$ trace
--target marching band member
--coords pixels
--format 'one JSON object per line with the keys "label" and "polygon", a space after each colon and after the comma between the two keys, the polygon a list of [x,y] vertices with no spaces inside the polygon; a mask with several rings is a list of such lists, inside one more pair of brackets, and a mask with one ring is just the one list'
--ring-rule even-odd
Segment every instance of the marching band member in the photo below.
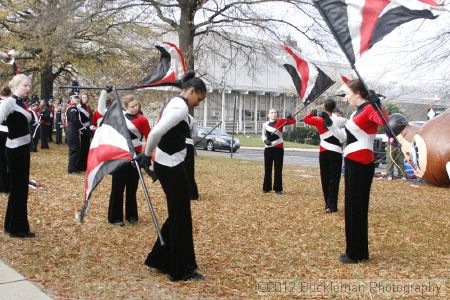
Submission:
{"label": "marching band member", "polygon": [[40,103],[40,131],[41,145],[41,149],[49,149],[49,138],[51,134],[51,112],[48,106],[48,104],[46,100],[41,100]]}
{"label": "marching band member", "polygon": [[[330,126],[329,130],[333,132],[342,142],[346,141],[346,146],[344,150],[345,164],[345,218],[346,252],[339,257],[340,263],[358,263],[369,259],[368,242],[368,212],[370,191],[374,173],[374,160],[373,143],[378,127],[385,125],[383,120],[368,100],[369,95],[363,84],[360,80],[352,80],[347,85],[348,89],[345,96],[350,105],[356,107],[356,111],[351,115],[350,119],[345,126],[345,130],[339,130],[334,126]],[[383,109],[382,112],[388,121],[389,118]]]}
{"label": "marching band member", "polygon": [[309,125],[315,126],[320,136],[320,146],[319,161],[322,187],[325,203],[325,211],[328,213],[337,212],[337,205],[342,165],[342,146],[337,137],[332,132],[328,130],[326,122],[329,119],[333,120],[334,125],[336,117],[332,115],[336,107],[336,101],[329,99],[325,102],[324,107],[325,111],[319,116],[317,116],[317,110],[312,110],[311,113],[304,118],[304,122]]}
{"label": "marching band member", "polygon": [[140,162],[141,166],[151,155],[154,150],[154,168],[166,195],[168,208],[168,217],[162,227],[161,233],[166,245],[161,246],[159,240],[156,241],[145,262],[147,266],[154,268],[166,274],[171,281],[188,280],[203,280],[204,276],[197,272],[197,267],[194,249],[190,203],[189,184],[185,169],[186,143],[186,138],[190,138],[190,131],[188,121],[188,110],[197,106],[206,97],[206,85],[202,80],[196,77],[194,72],[190,71],[185,74],[181,80],[182,88],[180,95],[171,99],[161,112],[159,121],[151,131],[143,158]]}
{"label": "marching band member", "polygon": [[91,121],[91,110],[88,105],[89,101],[88,95],[82,92],[80,102],[77,106],[78,111],[79,109],[80,120],[83,126],[83,127],[80,131],[80,150],[79,171],[86,171],[87,164],[87,160],[90,146],[91,138],[91,133],[90,128],[91,124],[90,119]]}
{"label": "marching band member", "polygon": [[55,115],[55,123],[56,135],[56,139],[55,143],[58,144],[62,144],[62,133],[64,126],[62,108],[62,103],[60,103],[58,102],[56,106]]}
{"label": "marching band member", "polygon": [[70,103],[68,104],[65,116],[66,134],[67,142],[69,147],[69,151],[68,174],[81,172],[80,168],[80,156],[81,152],[80,145],[80,131],[83,127],[80,118],[80,114],[77,106],[79,103],[80,99],[78,94],[75,91],[70,97]]}
{"label": "marching band member", "polygon": [[41,120],[40,109],[39,104],[37,99],[35,99],[35,100],[31,102],[30,109],[31,119],[30,126],[31,144],[30,144],[32,153],[33,152],[37,152],[39,140],[40,140],[40,132]]}
{"label": "marching band member", "polygon": [[[7,163],[5,153],[5,145],[7,140],[8,132],[8,128],[5,121],[0,126],[0,193],[9,193],[9,178],[7,170]],[[11,96],[11,89],[7,86],[1,87],[0,98],[0,104],[9,97]]]}
{"label": "marching band member", "polygon": [[263,186],[263,192],[267,193],[272,190],[272,166],[274,166],[274,180],[273,189],[278,195],[282,195],[283,191],[282,180],[282,174],[284,151],[284,147],[282,133],[285,125],[296,124],[296,119],[289,116],[286,118],[277,118],[277,112],[275,108],[271,108],[268,113],[269,120],[263,124],[262,131],[262,139],[265,145],[264,154],[264,160],[265,170]]}
{"label": "marching band member", "polygon": [[[124,226],[123,219],[123,195],[125,191],[125,218],[131,224],[138,224],[138,214],[136,194],[139,181],[138,173],[134,165],[130,164],[112,173],[112,186],[109,205],[108,216],[108,221],[112,224],[119,226]],[[141,153],[143,149],[142,144],[143,137],[147,140],[150,132],[150,126],[148,120],[144,115],[139,113],[140,104],[133,96],[129,95],[121,99],[125,110],[124,113],[125,119],[133,145],[137,154]],[[106,101],[107,93],[111,88],[102,91],[99,100],[98,111],[103,117],[107,110]]]}
{"label": "marching band member", "polygon": [[28,190],[30,163],[30,145],[31,138],[29,124],[31,117],[30,113],[25,108],[24,100],[29,94],[31,87],[31,83],[29,78],[22,73],[13,77],[9,84],[12,91],[12,96],[8,97],[0,106],[0,124],[6,120],[6,125],[8,129],[8,135],[6,143],[6,157],[9,174],[9,181],[10,191],[6,213],[4,226],[5,230],[11,237],[30,238],[35,237],[35,233],[30,231],[27,213]]}

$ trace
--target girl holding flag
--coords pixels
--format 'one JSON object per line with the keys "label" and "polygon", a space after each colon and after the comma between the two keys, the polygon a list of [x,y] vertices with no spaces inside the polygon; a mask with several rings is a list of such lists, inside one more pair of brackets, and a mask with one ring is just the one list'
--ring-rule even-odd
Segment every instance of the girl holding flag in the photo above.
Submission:
{"label": "girl holding flag", "polygon": [[[385,125],[384,121],[368,100],[368,92],[361,81],[357,79],[348,82],[345,98],[351,106],[356,107],[356,111],[351,116],[344,129],[340,130],[335,126],[329,126],[329,128],[341,142],[346,142],[346,146],[344,150],[345,164],[345,220],[346,252],[340,256],[339,261],[344,264],[351,263],[358,263],[369,259],[368,242],[368,212],[370,191],[374,173],[374,160],[373,143],[378,127]],[[383,109],[381,109],[387,121],[389,118]]]}
{"label": "girl holding flag", "polygon": [[151,131],[145,152],[147,160],[155,150],[154,161],[154,168],[166,195],[168,208],[168,217],[161,230],[165,245],[161,247],[159,239],[154,245],[145,262],[146,265],[164,273],[173,281],[186,280],[201,280],[205,277],[197,271],[192,232],[192,222],[190,204],[189,184],[185,168],[186,146],[186,138],[190,138],[190,130],[188,122],[188,110],[197,106],[206,97],[206,86],[204,82],[195,76],[195,72],[191,71],[186,73],[181,80],[181,86],[182,90],[179,96],[172,98],[162,110],[159,121]]}
{"label": "girl holding flag", "polygon": [[[119,226],[124,226],[123,219],[123,199],[125,191],[125,216],[127,221],[131,224],[138,224],[138,214],[136,194],[138,186],[139,178],[138,173],[134,165],[130,163],[124,167],[112,173],[112,185],[108,213],[108,219],[109,223]],[[143,149],[142,144],[143,137],[147,140],[150,132],[150,126],[148,120],[144,115],[139,113],[140,103],[131,94],[122,98],[122,103],[125,110],[124,113],[125,121],[130,135],[131,141],[137,154],[141,153]],[[109,87],[107,90],[103,90],[99,98],[98,111],[103,117],[106,114],[107,108],[107,92],[112,90]]]}

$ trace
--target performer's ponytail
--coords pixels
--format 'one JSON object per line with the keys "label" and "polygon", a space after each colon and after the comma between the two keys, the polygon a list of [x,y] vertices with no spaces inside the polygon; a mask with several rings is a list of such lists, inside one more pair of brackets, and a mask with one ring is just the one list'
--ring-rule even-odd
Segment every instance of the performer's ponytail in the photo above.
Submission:
{"label": "performer's ponytail", "polygon": [[202,79],[195,77],[195,71],[191,70],[189,70],[182,76],[181,81],[181,89],[184,90],[188,89],[192,87],[194,88],[195,92],[200,93],[206,93],[206,86]]}

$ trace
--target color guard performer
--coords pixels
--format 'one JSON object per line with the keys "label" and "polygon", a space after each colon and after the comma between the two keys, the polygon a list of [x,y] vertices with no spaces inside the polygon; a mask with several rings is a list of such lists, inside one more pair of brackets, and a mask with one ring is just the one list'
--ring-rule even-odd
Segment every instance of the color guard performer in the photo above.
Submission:
{"label": "color guard performer", "polygon": [[[112,175],[112,186],[109,205],[108,216],[108,221],[112,224],[119,226],[124,226],[123,219],[123,195],[125,191],[125,219],[131,224],[138,224],[138,214],[136,194],[139,181],[139,176],[134,164],[129,163],[127,166],[116,171]],[[131,94],[122,99],[123,106],[125,110],[124,113],[125,119],[134,148],[137,154],[143,152],[142,139],[145,138],[148,142],[148,138],[150,131],[150,126],[148,120],[144,115],[139,113],[140,104]],[[106,113],[106,99],[108,90],[102,90],[99,98],[98,111],[103,117]]]}
{"label": "color guard performer", "polygon": [[195,72],[189,71],[181,78],[182,90],[179,96],[172,98],[161,112],[159,121],[151,131],[145,152],[147,160],[155,150],[154,161],[154,168],[166,195],[168,208],[168,217],[161,230],[165,245],[161,246],[158,239],[154,245],[152,251],[148,254],[145,264],[166,274],[172,281],[187,280],[203,280],[204,276],[197,272],[197,267],[194,249],[190,203],[189,184],[185,169],[186,143],[186,138],[190,138],[190,131],[188,121],[188,110],[197,106],[206,97],[206,86],[204,82],[195,76]]}
{"label": "color guard performer", "polygon": [[83,127],[80,131],[80,150],[79,171],[86,171],[88,154],[89,153],[91,138],[91,132],[90,128],[91,124],[90,119],[91,121],[91,110],[88,105],[89,101],[88,95],[82,92],[80,102],[77,106],[80,116],[80,120],[83,126]]}
{"label": "color guard performer", "polygon": [[337,137],[332,132],[328,130],[327,121],[331,119],[333,121],[332,124],[336,124],[337,117],[332,115],[336,107],[336,102],[331,99],[327,99],[324,105],[325,111],[317,115],[317,110],[312,110],[311,113],[304,118],[304,122],[309,125],[316,127],[320,137],[320,147],[319,160],[321,179],[322,189],[325,202],[325,209],[326,213],[330,213],[337,212],[337,205],[342,165],[342,145]]}
{"label": "color guard performer", "polygon": [[80,130],[83,129],[83,124],[81,123],[79,110],[78,110],[77,106],[80,100],[79,96],[75,91],[70,97],[70,102],[67,107],[66,114],[65,122],[66,128],[66,134],[67,142],[69,147],[69,151],[68,174],[81,172],[80,168],[80,156],[81,152],[80,145]]}
{"label": "color guard performer", "polygon": [[[374,159],[373,144],[378,127],[385,125],[383,120],[368,100],[369,95],[363,84],[360,80],[352,80],[347,85],[348,89],[345,96],[350,105],[356,107],[356,111],[351,116],[345,126],[345,130],[339,130],[334,126],[330,126],[329,130],[333,132],[342,142],[346,141],[346,146],[344,150],[345,164],[345,218],[346,252],[339,257],[340,263],[358,263],[369,259],[368,240],[368,212],[370,191],[374,173]],[[382,110],[386,120],[390,120],[387,114]]]}
{"label": "color guard performer", "polygon": [[29,78],[22,73],[13,77],[9,84],[12,91],[12,96],[8,97],[0,106],[0,124],[6,120],[6,125],[8,129],[8,135],[6,143],[6,157],[9,174],[9,182],[10,190],[4,225],[5,232],[12,237],[29,238],[35,237],[35,233],[30,231],[27,209],[28,190],[30,163],[30,145],[31,138],[29,124],[31,120],[31,116],[24,103],[24,99],[29,95],[31,87],[31,83]]}
{"label": "color guard performer", "polygon": [[285,125],[296,124],[296,118],[291,118],[288,114],[287,118],[277,118],[277,112],[275,108],[271,108],[268,113],[269,120],[263,124],[262,131],[262,139],[265,145],[264,154],[264,158],[265,170],[263,186],[263,192],[267,193],[272,191],[272,166],[274,166],[274,180],[273,189],[278,195],[282,195],[283,191],[282,180],[282,174],[284,151],[284,147],[282,133]]}

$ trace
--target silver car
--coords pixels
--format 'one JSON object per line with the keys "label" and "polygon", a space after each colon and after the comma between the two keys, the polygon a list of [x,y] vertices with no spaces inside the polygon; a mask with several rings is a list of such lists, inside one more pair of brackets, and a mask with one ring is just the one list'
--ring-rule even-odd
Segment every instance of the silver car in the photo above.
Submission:
{"label": "silver car", "polygon": [[[198,127],[198,132],[197,137],[194,137],[194,144],[196,147],[205,149],[210,151],[221,150],[232,151],[232,137],[227,133],[221,129],[217,128],[213,129],[212,127]],[[236,152],[240,147],[240,142],[238,138],[234,138],[233,152]]]}

